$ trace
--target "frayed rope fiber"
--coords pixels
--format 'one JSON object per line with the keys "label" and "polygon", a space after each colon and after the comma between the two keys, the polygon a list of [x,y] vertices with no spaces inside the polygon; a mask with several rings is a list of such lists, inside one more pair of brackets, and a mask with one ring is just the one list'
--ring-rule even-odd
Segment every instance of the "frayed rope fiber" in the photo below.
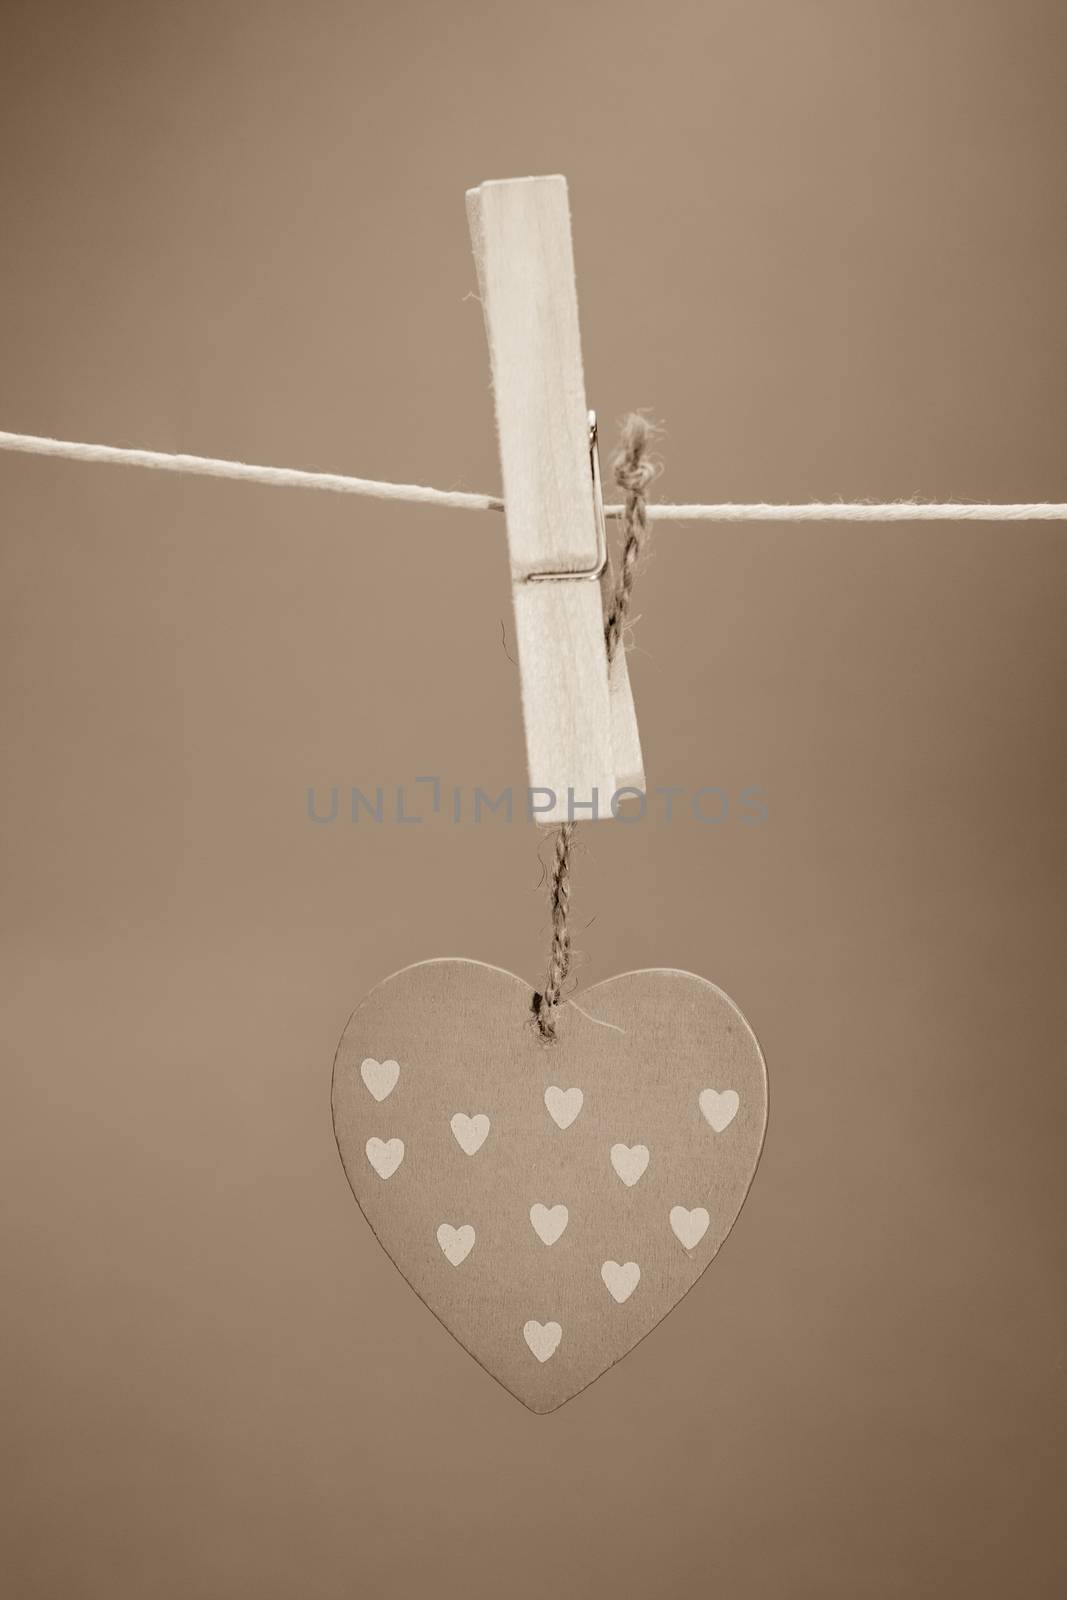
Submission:
{"label": "frayed rope fiber", "polygon": [[[504,503],[500,497],[458,490],[442,490],[419,485],[396,484],[338,474],[244,463],[230,460],[61,440],[43,436],[0,431],[0,450],[92,463],[134,466],[182,474],[251,482],[276,487],[293,487],[470,510],[503,511]],[[656,521],[737,523],[742,522],[874,522],[1067,520],[1067,503],[945,503],[904,500],[891,502],[814,502],[803,504],[736,503],[702,504],[657,503],[646,508],[646,517]],[[606,505],[604,514],[610,519],[625,519],[626,505]]]}

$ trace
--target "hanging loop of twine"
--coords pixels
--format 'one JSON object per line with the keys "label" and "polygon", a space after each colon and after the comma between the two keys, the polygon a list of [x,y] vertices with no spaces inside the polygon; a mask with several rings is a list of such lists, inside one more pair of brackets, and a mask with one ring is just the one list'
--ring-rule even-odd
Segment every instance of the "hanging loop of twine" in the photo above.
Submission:
{"label": "hanging loop of twine", "polygon": [[542,1043],[555,1043],[557,1036],[556,1014],[570,969],[572,951],[569,918],[571,855],[577,823],[565,822],[556,830],[553,865],[550,875],[549,901],[552,925],[552,936],[544,990],[534,996],[533,1013],[537,1031]]}
{"label": "hanging loop of twine", "polygon": [[[647,491],[661,467],[650,451],[658,430],[640,413],[631,413],[623,423],[620,445],[612,463],[614,481],[625,496],[623,511],[624,541],[619,575],[605,621],[605,642],[609,667],[624,644],[623,636],[629,614],[636,571],[648,530]],[[577,824],[571,821],[561,824],[556,833],[553,863],[549,878],[549,900],[552,929],[551,945],[543,992],[534,995],[533,1013],[538,1035],[546,1045],[557,1042],[557,1014],[571,966],[572,944],[569,923],[572,854]]]}

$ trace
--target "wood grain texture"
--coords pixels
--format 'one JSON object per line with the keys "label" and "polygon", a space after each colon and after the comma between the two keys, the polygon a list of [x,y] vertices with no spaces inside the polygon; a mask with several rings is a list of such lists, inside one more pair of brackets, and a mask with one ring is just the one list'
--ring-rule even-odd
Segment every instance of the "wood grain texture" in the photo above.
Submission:
{"label": "wood grain texture", "polygon": [[489,345],[505,502],[530,788],[551,792],[556,802],[538,815],[544,824],[567,820],[574,800],[580,817],[609,816],[614,789],[624,784],[643,787],[639,741],[627,666],[621,651],[609,675],[604,640],[605,581],[528,582],[532,574],[586,570],[595,564],[597,541],[589,468],[588,425],[567,186],[562,176],[488,182],[467,195],[468,216]]}
{"label": "wood grain texture", "polygon": [[586,402],[567,184],[561,176],[488,182],[468,194],[468,216],[476,216],[471,228],[490,350],[512,573],[516,580],[541,572],[588,569],[595,563],[596,543],[589,479]]}

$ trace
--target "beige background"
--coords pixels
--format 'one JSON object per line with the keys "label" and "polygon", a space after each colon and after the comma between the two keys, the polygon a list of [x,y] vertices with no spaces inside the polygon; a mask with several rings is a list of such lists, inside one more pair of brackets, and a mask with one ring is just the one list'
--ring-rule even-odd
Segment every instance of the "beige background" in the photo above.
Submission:
{"label": "beige background", "polygon": [[[517,682],[500,640],[510,605],[501,526],[481,517],[3,457],[3,1351],[7,1593],[50,1600],[599,1597],[1051,1596],[1061,1592],[1063,975],[1065,530],[1061,526],[663,530],[641,585],[633,677],[652,782],[764,788],[767,823],[589,829],[576,887],[586,982],[644,964],[687,967],[726,987],[755,1025],[770,1064],[773,1112],[763,1165],[734,1235],[693,1295],[629,1359],[551,1419],[526,1414],[451,1341],[392,1269],[351,1200],[329,1125],[330,1060],[352,1004],[390,970],[434,954],[465,954],[538,978],[546,941],[535,837],[517,824],[315,827],[304,817],[307,785],[523,782]],[[669,498],[1063,498],[1063,64],[1067,16],[1056,0],[800,0],[638,4],[8,4],[3,5],[0,416],[4,427],[481,488],[497,485],[485,348],[463,208],[464,188],[485,178],[563,170],[571,182],[589,392],[606,420],[642,403],[668,423]]]}

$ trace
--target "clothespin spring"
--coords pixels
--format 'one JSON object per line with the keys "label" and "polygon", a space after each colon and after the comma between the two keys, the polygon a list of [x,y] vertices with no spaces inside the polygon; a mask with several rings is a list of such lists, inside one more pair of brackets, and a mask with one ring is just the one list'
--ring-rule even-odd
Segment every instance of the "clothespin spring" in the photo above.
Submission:
{"label": "clothespin spring", "polygon": [[528,573],[523,582],[546,582],[600,580],[607,566],[608,552],[606,526],[599,457],[597,414],[591,408],[588,412],[588,436],[596,537],[596,563],[592,568]]}

